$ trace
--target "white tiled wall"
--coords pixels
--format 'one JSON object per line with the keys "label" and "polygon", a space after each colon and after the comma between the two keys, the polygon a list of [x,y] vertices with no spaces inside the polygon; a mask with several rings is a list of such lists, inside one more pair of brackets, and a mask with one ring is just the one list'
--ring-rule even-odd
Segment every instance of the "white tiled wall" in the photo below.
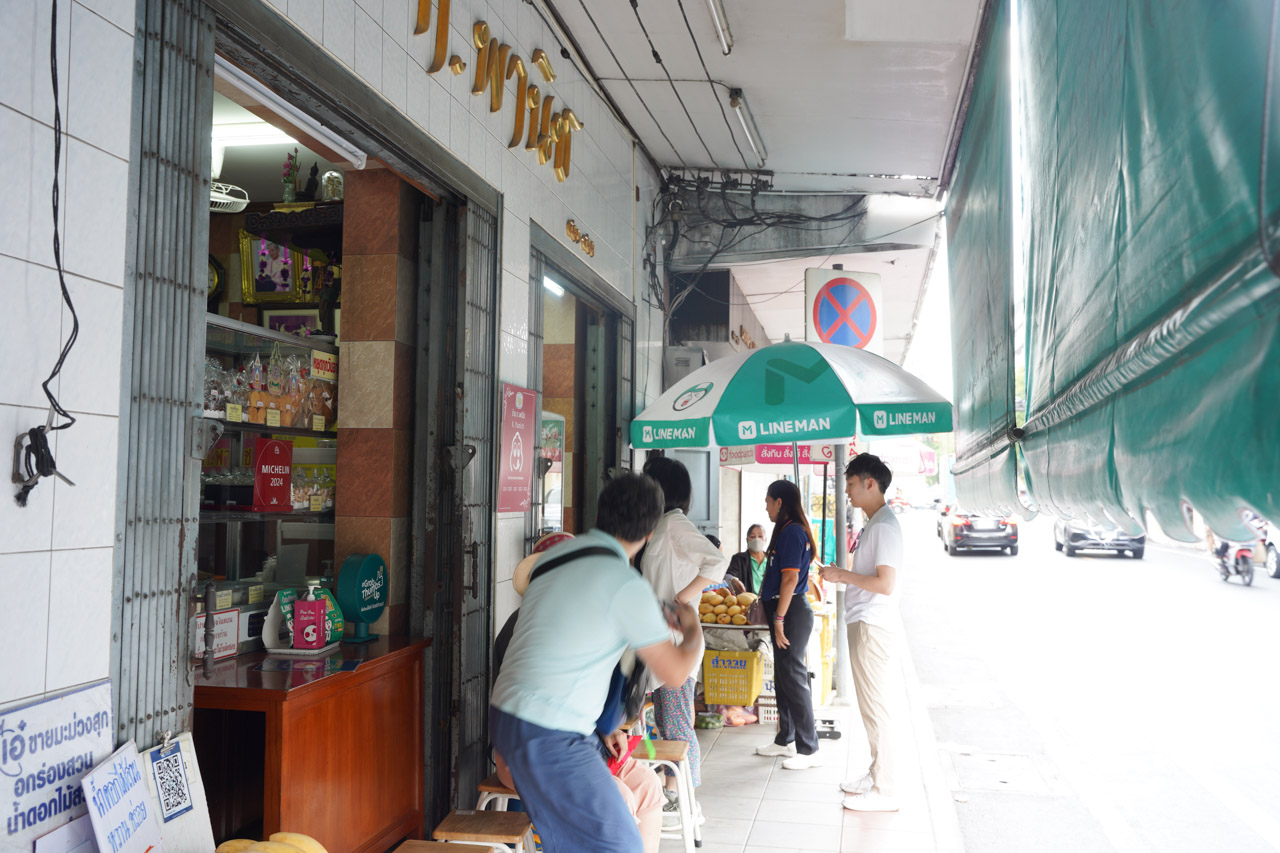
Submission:
{"label": "white tiled wall", "polygon": [[[0,496],[0,620],[9,638],[21,638],[22,653],[0,655],[0,706],[108,676],[126,219],[135,2],[131,0],[64,0],[58,4],[59,105],[62,111],[61,234],[66,281],[80,319],[79,339],[52,389],[79,421],[70,429],[56,433],[51,443],[59,469],[77,483],[76,487],[44,479],[31,494],[26,508],[18,508],[7,492]],[[71,327],[71,316],[63,306],[52,251],[53,101],[50,74],[50,4],[36,0],[0,1],[0,138],[5,144],[6,200],[0,207],[0,293],[6,314],[21,321],[8,324],[0,340],[0,444],[45,421],[49,406],[41,388]]]}
{"label": "white tiled wall", "polygon": [[[465,73],[454,76],[447,67],[435,75],[425,74],[434,54],[436,17],[427,33],[414,37],[417,0],[272,0],[278,10],[505,196],[499,379],[521,385],[527,381],[530,223],[535,222],[578,252],[564,236],[566,220],[571,219],[595,241],[595,257],[580,257],[628,299],[636,293],[646,216],[656,188],[656,176],[637,159],[629,136],[573,65],[559,56],[559,45],[532,5],[515,0],[456,0],[452,1],[449,53],[461,56],[469,65]],[[586,127],[573,138],[572,172],[567,182],[557,182],[551,166],[539,166],[534,153],[506,147],[514,123],[515,81],[509,81],[501,112],[489,112],[489,95],[472,96],[476,51],[471,42],[472,24],[486,20],[493,35],[526,60],[533,83],[556,98],[556,108],[571,107]],[[519,603],[510,583],[511,572],[525,552],[523,515],[504,515],[498,519],[495,552],[495,629]],[[659,393],[661,326],[641,304],[637,324],[639,390],[650,396]],[[551,58],[558,79],[546,84],[529,61],[534,49],[542,47]],[[636,205],[632,173],[640,173],[642,203]],[[643,338],[656,335],[657,349]]]}

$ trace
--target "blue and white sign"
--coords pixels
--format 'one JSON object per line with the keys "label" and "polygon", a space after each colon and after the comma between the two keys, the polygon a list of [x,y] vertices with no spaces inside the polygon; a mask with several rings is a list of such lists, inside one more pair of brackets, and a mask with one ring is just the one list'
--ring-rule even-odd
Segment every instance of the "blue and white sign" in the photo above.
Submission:
{"label": "blue and white sign", "polygon": [[130,740],[84,778],[82,786],[89,808],[89,814],[100,853],[163,853],[164,847],[161,839],[159,809],[144,778],[149,769],[144,767],[134,742]]}
{"label": "blue and white sign", "polygon": [[112,696],[110,681],[102,681],[60,696],[0,712],[0,794],[13,805],[3,808],[4,826],[0,836],[0,851],[30,853],[34,840],[85,813],[85,800],[80,783],[94,766],[111,754],[113,745]]}

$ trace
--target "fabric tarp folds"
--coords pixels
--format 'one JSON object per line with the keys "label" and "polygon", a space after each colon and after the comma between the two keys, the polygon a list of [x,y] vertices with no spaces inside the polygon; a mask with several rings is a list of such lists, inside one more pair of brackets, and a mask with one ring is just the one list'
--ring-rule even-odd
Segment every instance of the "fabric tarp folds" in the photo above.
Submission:
{"label": "fabric tarp folds", "polygon": [[1005,440],[1014,423],[1014,334],[1012,289],[1013,213],[1009,55],[1009,0],[993,0],[996,4],[975,81],[946,212],[951,291],[957,463],[953,470],[959,505],[972,510],[986,509],[1007,512],[1018,506],[1015,451]]}
{"label": "fabric tarp folds", "polygon": [[[1152,517],[1171,535],[1190,539],[1186,508],[1195,507],[1215,531],[1228,538],[1248,538],[1241,517],[1248,510],[1280,521],[1280,281],[1267,266],[1268,253],[1280,249],[1275,233],[1280,190],[1280,110],[1273,90],[1267,129],[1263,124],[1273,4],[1185,0],[1172,8],[1139,0],[1016,0],[1021,78],[1021,126],[1026,234],[1026,425],[1020,448],[1032,497],[1057,515],[1113,521],[1132,531]],[[994,435],[997,424],[1013,420],[1012,375],[1003,306],[1009,233],[994,210],[975,217],[990,206],[1013,207],[1009,173],[993,162],[1006,155],[1010,125],[994,113],[1009,107],[1000,82],[1008,77],[1008,0],[993,0],[999,7],[985,47],[949,204],[955,334],[959,493],[998,506],[1013,470],[1008,444]],[[1263,175],[1264,144],[1270,162]]]}
{"label": "fabric tarp folds", "polygon": [[[1280,454],[1277,404],[1280,400],[1280,283],[1267,267],[1259,226],[1260,161],[1272,4],[1186,0],[1172,8],[1139,0],[1019,0],[1029,254],[1027,293],[1027,425],[1022,448],[1035,501],[1061,515],[1109,518],[1132,530],[1150,514],[1171,535],[1189,537],[1184,508],[1190,504],[1224,537],[1245,538],[1240,512],[1250,510],[1280,521]],[[1280,131],[1272,103],[1268,147],[1272,165],[1264,179],[1269,227],[1280,198]]]}

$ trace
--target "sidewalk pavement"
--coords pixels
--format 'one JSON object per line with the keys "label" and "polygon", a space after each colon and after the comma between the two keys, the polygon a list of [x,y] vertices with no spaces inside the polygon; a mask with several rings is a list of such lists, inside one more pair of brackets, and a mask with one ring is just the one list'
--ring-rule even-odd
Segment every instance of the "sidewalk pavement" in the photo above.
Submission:
{"label": "sidewalk pavement", "polygon": [[[821,741],[822,767],[804,771],[783,770],[782,760],[755,756],[755,746],[772,742],[776,730],[772,724],[698,731],[702,752],[702,784],[696,795],[706,818],[701,853],[962,853],[963,845],[951,793],[942,772],[933,732],[905,642],[900,642],[904,675],[897,686],[902,718],[896,729],[899,813],[856,813],[843,809],[839,782],[862,777],[871,761],[858,709],[842,704],[821,709],[818,717],[836,720],[842,738]],[[684,848],[677,840],[663,841],[662,853],[676,853]]]}

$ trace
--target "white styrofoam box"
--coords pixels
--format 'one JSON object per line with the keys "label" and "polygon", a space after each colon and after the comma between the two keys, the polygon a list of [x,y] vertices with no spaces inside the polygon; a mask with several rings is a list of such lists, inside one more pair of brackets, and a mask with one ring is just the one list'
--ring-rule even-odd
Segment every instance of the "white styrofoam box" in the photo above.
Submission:
{"label": "white styrofoam box", "polygon": [[369,85],[376,90],[381,90],[383,35],[378,20],[371,16],[363,9],[355,9],[355,71]]}
{"label": "white styrofoam box", "polygon": [[45,691],[53,691],[90,681],[110,677],[109,655],[111,640],[113,563],[113,547],[52,552]]}
{"label": "white styrofoam box", "polygon": [[[18,487],[9,485],[6,478],[6,490],[0,499],[0,553],[10,553],[46,550],[51,547],[54,492],[50,480],[43,480],[29,493],[26,507],[19,507],[12,498]],[[0,404],[0,435],[11,441],[18,434],[44,424],[47,410]],[[56,445],[58,433],[55,433],[51,445],[57,459]],[[3,363],[13,365],[9,360]]]}
{"label": "white styrofoam box", "polygon": [[[79,336],[64,365],[59,378],[58,397],[63,406],[70,411],[114,416],[120,413],[121,356],[123,325],[123,289],[114,286],[67,275],[68,289],[79,320]],[[69,336],[72,328],[71,313],[61,301],[60,293],[54,285],[45,295],[45,299],[57,299],[62,308],[62,338]]]}
{"label": "white styrofoam box", "polygon": [[776,692],[775,681],[771,678],[765,678],[760,696],[772,697],[776,696]]}
{"label": "white styrofoam box", "polygon": [[[0,103],[51,126],[53,121],[53,105],[50,69],[50,30],[51,16],[47,4],[31,2],[0,2]],[[59,104],[65,121],[69,92],[65,72],[69,67],[71,3],[60,3],[58,7],[58,32]],[[6,169],[10,180],[17,172],[11,167]],[[11,205],[14,200],[9,196],[5,205]],[[12,137],[0,135],[6,142]]]}
{"label": "white styrofoam box", "polygon": [[[0,254],[34,261],[47,266],[53,266],[51,188],[53,169],[53,134],[51,128],[11,110],[0,108],[0,138],[5,141],[6,201],[0,208]],[[67,163],[65,147],[60,176],[61,186],[66,187]]]}
{"label": "white styrofoam box", "polygon": [[[0,363],[5,366],[0,372],[0,403],[33,407],[47,410],[48,401],[41,387],[57,359],[60,345],[62,303],[55,271],[0,255],[0,282],[4,282],[6,313],[22,319],[0,334]],[[44,421],[44,415],[34,410],[24,419]],[[52,388],[57,394],[59,380],[55,380]],[[24,429],[37,425],[31,422]]]}
{"label": "white styrofoam box", "polygon": [[118,418],[85,414],[78,414],[76,424],[69,429],[60,432],[56,454],[58,469],[77,484],[73,487],[58,480],[41,484],[42,488],[51,484],[55,492],[55,512],[52,543],[54,549],[109,547],[113,545],[116,521],[118,449],[117,436]]}
{"label": "white styrofoam box", "polygon": [[355,21],[356,9],[354,0],[324,0],[323,21],[323,45],[341,62],[349,68],[355,69]]}
{"label": "white styrofoam box", "polygon": [[[71,14],[71,51],[69,68],[65,66],[63,85],[69,87],[69,108],[62,125],[69,135],[126,159],[130,156],[131,104],[134,51],[133,36],[76,3]],[[47,59],[36,66],[47,68]]]}
{"label": "white styrofoam box", "polygon": [[294,25],[315,42],[322,43],[324,36],[324,0],[289,0],[287,9],[288,15]]}
{"label": "white styrofoam box", "polygon": [[8,635],[13,638],[21,638],[21,653],[7,653],[0,658],[0,705],[44,692],[48,634],[50,562],[50,552],[42,551],[0,555],[0,589],[6,591],[0,597],[0,624],[4,624]]}
{"label": "white styrofoam box", "polygon": [[128,201],[128,161],[71,138],[66,144],[67,172],[62,199],[65,212],[62,239],[64,269],[80,276],[120,287],[124,279]]}
{"label": "white styrofoam box", "polygon": [[407,111],[406,94],[408,58],[400,42],[392,36],[384,33],[382,62],[381,91],[385,98],[401,113]]}

